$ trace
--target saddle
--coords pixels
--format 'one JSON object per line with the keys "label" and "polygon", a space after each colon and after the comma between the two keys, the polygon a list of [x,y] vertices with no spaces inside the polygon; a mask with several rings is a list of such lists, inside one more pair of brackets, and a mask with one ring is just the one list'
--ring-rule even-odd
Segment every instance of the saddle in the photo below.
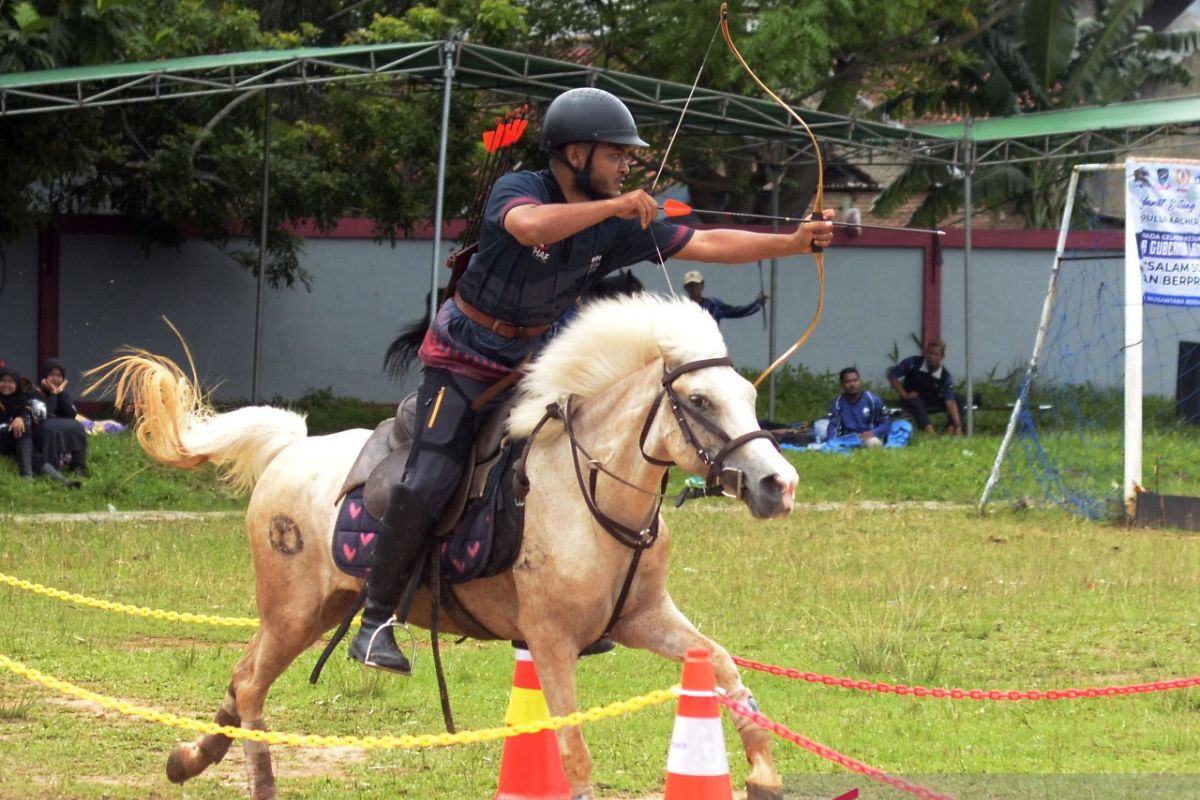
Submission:
{"label": "saddle", "polygon": [[[436,561],[447,584],[452,584],[495,575],[507,569],[517,557],[523,540],[524,492],[517,489],[513,479],[514,465],[522,451],[522,442],[504,443],[501,434],[512,402],[497,407],[485,420],[457,489],[434,528]],[[387,507],[392,487],[401,479],[411,446],[416,403],[415,393],[401,401],[395,417],[380,423],[362,448],[343,485],[339,499],[340,506],[332,540],[334,562],[343,572],[363,578],[370,573],[377,529]],[[443,585],[442,598],[453,613],[462,609]],[[429,584],[430,576],[426,575],[423,582]]]}
{"label": "saddle", "polygon": [[[367,512],[378,519],[383,517],[388,505],[391,490],[402,478],[411,447],[415,424],[417,399],[414,391],[400,402],[395,416],[379,423],[359,453],[339,492],[338,503],[357,488],[362,487],[362,500]],[[503,430],[514,401],[510,399],[488,414],[477,436],[463,476],[454,494],[436,524],[433,534],[440,538],[454,529],[469,502],[483,496],[489,474],[501,459]]]}

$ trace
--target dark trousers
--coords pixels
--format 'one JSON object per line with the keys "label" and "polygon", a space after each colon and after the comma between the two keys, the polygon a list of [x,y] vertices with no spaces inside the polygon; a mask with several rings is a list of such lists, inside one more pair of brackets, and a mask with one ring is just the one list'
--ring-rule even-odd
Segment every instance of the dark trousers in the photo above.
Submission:
{"label": "dark trousers", "polygon": [[401,483],[413,490],[421,500],[430,517],[436,520],[441,514],[457,488],[465,469],[477,432],[489,413],[507,397],[507,391],[492,399],[479,411],[472,410],[471,403],[492,384],[468,379],[441,369],[425,368],[422,384],[418,390],[418,402],[412,446]]}
{"label": "dark trousers", "polygon": [[[911,400],[900,399],[900,408],[912,416],[917,429],[923,430],[931,425],[930,413],[946,412],[946,400],[942,397],[926,398],[919,396]],[[953,401],[957,407],[960,421],[964,419],[965,408],[962,398],[956,396]]]}
{"label": "dark trousers", "polygon": [[32,432],[28,427],[20,438],[15,437],[11,430],[7,428],[0,432],[0,453],[13,455],[17,461],[20,473],[24,477],[31,477],[33,473],[33,439]]}

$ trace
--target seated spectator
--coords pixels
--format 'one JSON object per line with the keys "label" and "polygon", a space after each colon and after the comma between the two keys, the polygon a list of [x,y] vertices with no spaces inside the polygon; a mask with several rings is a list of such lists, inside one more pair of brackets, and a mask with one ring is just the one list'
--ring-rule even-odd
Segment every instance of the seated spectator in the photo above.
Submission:
{"label": "seated spectator", "polygon": [[32,417],[27,396],[20,389],[20,376],[14,371],[6,367],[0,367],[0,453],[13,455],[17,462],[21,478],[32,479],[33,473]]}
{"label": "seated spectator", "polygon": [[718,299],[703,296],[704,280],[702,273],[696,269],[685,273],[683,284],[689,298],[701,306],[719,323],[726,318],[743,318],[754,314],[765,307],[768,296],[760,292],[753,302],[742,306],[731,306]]}
{"label": "seated spectator", "polygon": [[900,396],[900,407],[911,415],[917,428],[931,434],[936,433],[930,418],[930,412],[946,412],[949,422],[947,432],[958,435],[962,432],[963,407],[961,399],[955,394],[952,376],[944,366],[945,343],[939,339],[931,339],[925,346],[923,355],[914,355],[903,360],[888,371],[887,376],[890,383]]}
{"label": "seated spectator", "polygon": [[46,409],[45,421],[34,426],[34,443],[37,454],[43,462],[60,469],[69,466],[75,473],[85,477],[89,475],[86,460],[88,443],[85,428],[76,418],[77,412],[70,395],[66,390],[68,383],[62,363],[56,359],[49,359],[42,365],[36,390]]}
{"label": "seated spectator", "polygon": [[891,418],[885,413],[883,401],[878,395],[863,389],[859,373],[856,367],[848,367],[840,370],[839,377],[842,393],[832,401],[827,417],[828,423],[824,438],[830,440],[849,435],[857,435],[864,445],[870,447],[881,447],[887,439],[892,423]]}

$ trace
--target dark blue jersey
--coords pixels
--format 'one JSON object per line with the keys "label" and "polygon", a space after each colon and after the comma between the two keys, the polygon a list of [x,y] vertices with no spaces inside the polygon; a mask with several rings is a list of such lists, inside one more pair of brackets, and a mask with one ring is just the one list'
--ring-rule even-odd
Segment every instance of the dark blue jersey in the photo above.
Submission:
{"label": "dark blue jersey", "polygon": [[832,401],[828,415],[830,422],[829,430],[827,435],[830,439],[849,434],[859,434],[871,430],[877,438],[885,439],[890,429],[891,419],[885,414],[882,399],[876,394],[863,390],[856,401],[852,401],[843,393]]}
{"label": "dark blue jersey", "polygon": [[943,364],[935,370],[930,370],[922,355],[915,355],[905,359],[887,371],[888,378],[895,378],[902,381],[902,386],[906,391],[915,392],[926,402],[934,402],[938,400],[951,401],[955,399],[954,383],[950,373]]}
{"label": "dark blue jersey", "polygon": [[[496,181],[488,200],[478,249],[461,276],[457,290],[468,303],[492,317],[516,325],[529,327],[557,323],[590,283],[610,273],[638,262],[670,257],[682,249],[694,233],[693,229],[660,221],[653,222],[649,230],[642,230],[638,221],[609,218],[562,241],[546,245],[523,246],[503,227],[506,213],[519,206],[567,202],[551,172],[522,172],[506,174]],[[466,318],[451,297],[434,318],[418,354],[425,366],[442,368],[479,381],[494,381],[508,373],[532,351],[536,352],[554,333],[553,327],[531,342],[502,337]]]}
{"label": "dark blue jersey", "polygon": [[488,199],[479,248],[460,279],[458,290],[465,300],[489,315],[516,325],[531,326],[551,324],[558,320],[591,281],[638,262],[673,256],[687,243],[694,232],[689,228],[657,220],[645,231],[637,220],[610,218],[561,241],[548,244],[522,245],[503,228],[506,214],[517,206],[567,202],[550,171],[528,171],[506,174],[497,180]]}

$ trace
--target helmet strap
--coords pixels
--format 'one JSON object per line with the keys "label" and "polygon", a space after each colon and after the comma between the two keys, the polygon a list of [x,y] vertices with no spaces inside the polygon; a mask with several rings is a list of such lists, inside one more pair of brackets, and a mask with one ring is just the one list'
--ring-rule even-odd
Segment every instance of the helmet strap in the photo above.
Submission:
{"label": "helmet strap", "polygon": [[566,165],[573,175],[576,188],[591,200],[605,200],[607,196],[597,191],[591,184],[590,175],[594,155],[598,146],[599,142],[593,142],[582,169],[576,169],[566,157],[561,147],[551,152],[551,156],[556,158]]}

